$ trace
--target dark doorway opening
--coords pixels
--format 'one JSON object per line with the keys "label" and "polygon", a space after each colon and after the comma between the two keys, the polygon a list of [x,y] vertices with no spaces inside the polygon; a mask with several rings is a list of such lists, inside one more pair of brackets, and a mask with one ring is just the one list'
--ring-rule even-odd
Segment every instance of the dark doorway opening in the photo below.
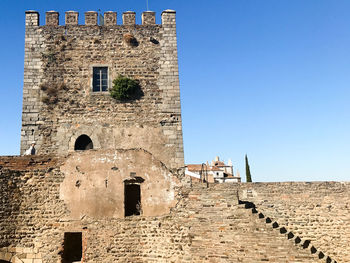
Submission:
{"label": "dark doorway opening", "polygon": [[74,150],[86,150],[93,149],[93,143],[89,136],[85,135],[82,135],[78,137],[75,143]]}
{"label": "dark doorway opening", "polygon": [[126,183],[125,186],[124,196],[124,200],[125,216],[140,215],[141,213],[141,196],[140,185],[138,184],[130,184]]}
{"label": "dark doorway opening", "polygon": [[0,263],[11,263],[11,262],[3,260],[0,260]]}
{"label": "dark doorway opening", "polygon": [[67,232],[65,233],[64,234],[64,240],[62,258],[62,263],[69,263],[77,261],[81,261],[82,255],[82,233],[80,232]]}

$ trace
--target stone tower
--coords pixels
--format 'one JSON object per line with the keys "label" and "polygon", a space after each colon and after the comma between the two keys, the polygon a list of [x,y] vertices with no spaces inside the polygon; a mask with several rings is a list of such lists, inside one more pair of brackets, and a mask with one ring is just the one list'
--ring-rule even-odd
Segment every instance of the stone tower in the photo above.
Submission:
{"label": "stone tower", "polygon": [[[150,11],[142,13],[142,25],[135,25],[135,12],[126,12],[122,14],[123,25],[117,25],[117,12],[104,12],[104,25],[99,25],[97,12],[91,11],[85,13],[85,25],[78,25],[79,14],[74,11],[65,12],[65,25],[59,25],[59,13],[54,11],[46,12],[45,25],[39,26],[39,13],[35,11],[26,11],[25,53],[22,121],[21,140],[21,155],[28,148],[32,141],[36,141],[37,154],[65,155],[77,149],[119,149],[142,148],[151,153],[170,168],[180,167],[184,165],[177,48],[175,11],[167,10],[162,13],[162,24],[156,24],[155,13]],[[138,80],[141,88],[138,98],[124,102],[113,99],[108,91],[113,84],[113,80],[120,75]]]}

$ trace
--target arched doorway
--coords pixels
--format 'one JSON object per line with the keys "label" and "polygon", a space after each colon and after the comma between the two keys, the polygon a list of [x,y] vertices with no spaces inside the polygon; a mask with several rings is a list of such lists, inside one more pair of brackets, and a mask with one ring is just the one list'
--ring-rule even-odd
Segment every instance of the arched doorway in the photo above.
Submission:
{"label": "arched doorway", "polygon": [[76,139],[74,147],[74,150],[86,150],[93,149],[93,143],[89,136],[83,134]]}

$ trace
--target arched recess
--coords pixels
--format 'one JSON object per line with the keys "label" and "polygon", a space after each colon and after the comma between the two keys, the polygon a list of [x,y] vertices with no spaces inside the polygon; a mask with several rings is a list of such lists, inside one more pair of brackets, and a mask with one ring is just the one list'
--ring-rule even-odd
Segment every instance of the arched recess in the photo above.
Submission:
{"label": "arched recess", "polygon": [[86,150],[93,149],[93,143],[90,137],[84,134],[82,135],[80,135],[76,140],[74,146],[74,150]]}
{"label": "arched recess", "polygon": [[[93,149],[101,149],[101,146],[99,140],[98,134],[102,133],[101,129],[99,127],[85,126],[80,125],[78,129],[72,131],[72,136],[69,137],[68,145],[68,151],[70,152],[74,152],[75,148],[75,144],[77,140],[80,136],[85,135],[89,137],[93,143]],[[66,152],[67,150],[67,149],[65,150]]]}

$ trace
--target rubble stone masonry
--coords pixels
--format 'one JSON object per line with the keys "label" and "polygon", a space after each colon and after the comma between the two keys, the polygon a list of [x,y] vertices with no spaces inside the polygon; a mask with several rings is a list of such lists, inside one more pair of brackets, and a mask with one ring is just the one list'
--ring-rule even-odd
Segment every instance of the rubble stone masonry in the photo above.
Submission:
{"label": "rubble stone masonry", "polygon": [[[119,217],[117,213],[108,213],[104,218],[85,211],[77,217],[72,202],[78,207],[85,197],[99,192],[91,202],[99,202],[98,195],[113,202],[113,192],[117,201],[118,191],[113,189],[113,178],[105,188],[101,175],[93,171],[89,172],[81,163],[77,163],[77,167],[71,166],[75,161],[95,152],[76,153],[69,157],[46,160],[41,156],[27,157],[0,157],[0,260],[31,263],[42,262],[60,262],[61,258],[64,232],[82,232],[82,262],[256,262],[350,262],[349,244],[350,238],[349,222],[350,218],[350,183],[325,182],[301,183],[210,184],[208,188],[205,184],[198,183],[190,185],[188,179],[173,171],[168,170],[149,154],[136,149],[127,151],[117,151],[117,155],[126,160],[128,155],[134,155],[133,160],[150,163],[148,170],[155,170],[154,182],[161,180],[177,183],[173,187],[148,184],[142,190],[150,193],[170,189],[175,189],[174,202],[167,203],[171,209],[156,216],[150,215]],[[61,194],[63,190],[75,184],[73,177],[81,180],[80,195],[76,195],[74,201]],[[102,162],[109,163],[114,160],[108,167],[118,164],[121,171],[133,166],[129,163],[123,166],[115,157],[108,159],[105,154],[99,153]],[[92,180],[92,175],[97,175],[90,189],[84,186]],[[115,169],[108,168],[114,176],[123,176],[117,174]],[[110,192],[103,195],[102,188]],[[145,176],[137,171],[138,175]]]}
{"label": "rubble stone masonry", "polygon": [[[136,12],[129,11],[122,14],[123,25],[117,25],[117,12],[109,11],[104,14],[104,25],[99,25],[97,12],[91,11],[85,12],[85,25],[79,25],[79,13],[70,10],[65,13],[64,25],[60,25],[59,13],[52,11],[46,12],[45,25],[39,25],[39,12],[26,11],[25,49],[21,154],[36,140],[37,156],[0,157],[0,262],[23,263],[65,263],[70,250],[77,252],[69,261],[98,263],[123,262],[239,262],[250,263],[254,262],[303,263],[309,262],[344,263],[350,262],[350,183],[337,182],[204,184],[192,182],[183,172],[184,163],[181,118],[175,11],[167,10],[162,13],[162,24],[156,24],[155,13],[149,11],[142,13],[142,25],[136,25]],[[113,99],[107,91],[93,92],[93,67],[108,67],[108,88],[116,77],[122,75],[138,80],[141,88],[135,99],[123,102]],[[75,143],[82,134],[88,136],[93,144],[93,149],[75,151]],[[72,244],[66,243],[65,236],[79,237]]]}
{"label": "rubble stone masonry", "polygon": [[[39,13],[32,11],[26,11],[25,55],[24,70],[23,105],[21,140],[21,155],[29,147],[32,141],[36,141],[37,154],[66,155],[74,150],[74,143],[79,136],[84,134],[90,137],[95,149],[142,148],[150,152],[168,166],[172,168],[184,166],[178,67],[175,11],[167,10],[162,13],[162,24],[155,24],[155,12],[146,12],[142,14],[143,25],[135,25],[135,13],[130,11],[123,14],[124,25],[116,25],[117,12],[105,12],[105,25],[97,25],[97,12],[85,12],[85,25],[78,25],[79,13],[72,11],[65,12],[65,25],[59,25],[59,14],[53,10],[46,13],[46,25],[39,26]],[[93,67],[108,67],[108,86],[112,87],[112,82],[119,74],[138,80],[141,86],[141,92],[137,99],[124,102],[113,99],[108,92],[92,92]],[[125,39],[126,34],[136,40],[131,44]]]}

